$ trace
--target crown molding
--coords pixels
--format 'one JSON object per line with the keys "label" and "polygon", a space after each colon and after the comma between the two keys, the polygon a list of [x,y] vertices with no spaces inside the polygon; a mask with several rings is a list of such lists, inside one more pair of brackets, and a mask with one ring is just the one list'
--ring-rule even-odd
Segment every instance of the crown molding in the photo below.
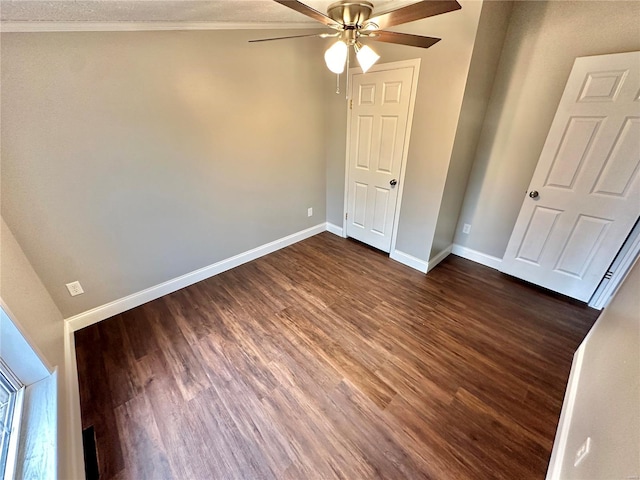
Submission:
{"label": "crown molding", "polygon": [[56,32],[108,32],[153,31],[200,30],[272,30],[295,29],[318,29],[323,27],[314,23],[244,23],[210,22],[80,22],[16,21],[2,21],[0,25],[0,32],[5,33]]}

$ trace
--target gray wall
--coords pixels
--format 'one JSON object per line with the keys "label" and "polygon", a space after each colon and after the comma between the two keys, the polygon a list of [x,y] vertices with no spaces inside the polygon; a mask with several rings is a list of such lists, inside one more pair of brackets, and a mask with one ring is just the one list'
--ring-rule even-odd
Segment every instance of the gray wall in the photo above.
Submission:
{"label": "gray wall", "polygon": [[[636,263],[620,289],[598,320],[582,346],[584,353],[572,417],[570,421],[565,452],[561,459],[561,470],[559,478],[570,480],[628,479],[640,477],[640,298],[640,263]],[[574,467],[575,454],[587,437],[591,437],[591,451],[578,466]]]}
{"label": "gray wall", "polygon": [[[479,1],[461,1],[462,10],[415,22],[393,29],[399,31],[442,38],[441,42],[426,50],[418,48],[371,42],[371,46],[381,55],[381,63],[417,58],[421,58],[421,64],[408,158],[396,248],[423,260],[428,261],[447,174],[449,166],[482,5]],[[346,124],[344,104],[336,102],[331,114],[339,123],[332,130],[328,142],[333,145],[335,153],[327,159],[327,185],[328,221],[337,225],[342,226],[345,161],[345,134]]]}
{"label": "gray wall", "polygon": [[[502,258],[573,63],[575,57],[640,50],[640,2],[560,1],[544,2],[514,2],[511,19],[491,98],[480,139],[455,238],[456,243],[495,257]],[[472,225],[471,235],[461,234],[464,222]]]}
{"label": "gray wall", "polygon": [[513,4],[509,1],[490,1],[483,4],[462,105],[444,191],[431,250],[430,259],[451,246],[456,232],[456,228],[476,150],[490,96],[506,33]]}
{"label": "gray wall", "polygon": [[[249,45],[246,40],[282,34],[276,31],[208,31],[194,32],[74,33],[2,34],[2,138],[2,214],[63,315],[67,317],[136,292],[325,221],[325,192],[324,91],[331,88],[332,78],[321,59],[325,41],[315,39]],[[86,293],[72,299],[64,284],[79,279]],[[314,207],[314,217],[307,218],[307,207]]]}

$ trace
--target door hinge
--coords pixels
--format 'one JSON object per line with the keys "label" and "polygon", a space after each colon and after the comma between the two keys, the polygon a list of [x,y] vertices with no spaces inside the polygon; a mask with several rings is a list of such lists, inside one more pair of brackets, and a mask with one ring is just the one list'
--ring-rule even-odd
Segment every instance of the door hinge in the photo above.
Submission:
{"label": "door hinge", "polygon": [[345,220],[349,219],[348,218],[348,213],[345,213]]}
{"label": "door hinge", "polygon": [[604,278],[607,279],[611,279],[614,272],[610,270],[609,270],[605,273]]}
{"label": "door hinge", "polygon": [[350,99],[350,107],[348,108],[352,109],[353,107],[353,99]]}

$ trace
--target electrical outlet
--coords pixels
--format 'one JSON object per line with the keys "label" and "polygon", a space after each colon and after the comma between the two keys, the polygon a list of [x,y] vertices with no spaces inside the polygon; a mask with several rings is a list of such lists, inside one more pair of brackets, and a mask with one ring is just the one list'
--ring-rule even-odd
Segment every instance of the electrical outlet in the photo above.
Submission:
{"label": "electrical outlet", "polygon": [[66,284],[66,286],[71,296],[76,296],[84,293],[84,291],[81,285],[78,281],[75,281],[70,283]]}
{"label": "electrical outlet", "polygon": [[313,215],[313,208],[311,207],[309,207],[307,213],[309,218],[310,217]]}
{"label": "electrical outlet", "polygon": [[578,449],[576,452],[575,457],[574,467],[577,467],[583,460],[588,454],[590,451],[591,438],[587,436],[587,438],[584,442]]}
{"label": "electrical outlet", "polygon": [[465,234],[469,234],[471,230],[471,225],[465,223],[463,226],[463,233]]}

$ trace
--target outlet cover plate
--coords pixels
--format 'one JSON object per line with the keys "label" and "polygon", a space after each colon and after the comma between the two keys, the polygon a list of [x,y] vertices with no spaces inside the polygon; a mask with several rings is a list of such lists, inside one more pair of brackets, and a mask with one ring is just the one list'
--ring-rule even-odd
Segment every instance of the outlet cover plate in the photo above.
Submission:
{"label": "outlet cover plate", "polygon": [[583,444],[580,446],[576,452],[575,458],[574,467],[577,467],[584,459],[590,451],[591,442],[591,438],[587,437]]}
{"label": "outlet cover plate", "polygon": [[465,234],[469,234],[471,229],[471,225],[465,223],[463,226],[463,233]]}
{"label": "outlet cover plate", "polygon": [[81,285],[78,281],[75,281],[70,283],[66,284],[66,286],[71,296],[76,296],[84,293],[84,291]]}
{"label": "outlet cover plate", "polygon": [[308,217],[311,217],[313,214],[313,209],[314,208],[310,207],[308,209]]}

